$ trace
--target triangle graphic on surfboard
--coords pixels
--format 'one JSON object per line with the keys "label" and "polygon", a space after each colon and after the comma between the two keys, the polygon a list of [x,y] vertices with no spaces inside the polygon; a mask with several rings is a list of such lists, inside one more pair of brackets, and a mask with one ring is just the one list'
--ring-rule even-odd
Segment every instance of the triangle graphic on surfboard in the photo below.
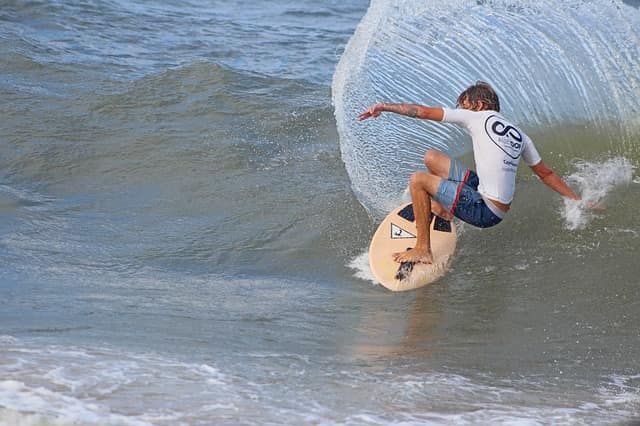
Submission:
{"label": "triangle graphic on surfboard", "polygon": [[391,223],[391,238],[394,239],[404,239],[415,238],[417,237],[413,234],[396,225],[393,223]]}

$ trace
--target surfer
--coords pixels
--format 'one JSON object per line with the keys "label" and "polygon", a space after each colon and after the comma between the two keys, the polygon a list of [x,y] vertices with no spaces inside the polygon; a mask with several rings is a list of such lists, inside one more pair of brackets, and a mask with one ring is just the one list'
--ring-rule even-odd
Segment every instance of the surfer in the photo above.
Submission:
{"label": "surfer", "polygon": [[399,103],[375,103],[359,116],[359,120],[379,117],[382,112],[391,112],[415,118],[452,123],[462,127],[471,135],[476,172],[438,150],[428,150],[423,158],[428,172],[415,172],[408,181],[416,219],[417,239],[415,248],[393,255],[396,262],[413,262],[432,263],[429,226],[432,213],[449,219],[454,216],[476,227],[485,228],[498,224],[509,210],[514,194],[517,169],[520,157],[546,185],[563,196],[575,200],[581,199],[556,173],[544,164],[531,139],[515,125],[501,115],[498,95],[488,83],[479,81],[462,92],[457,100],[456,109]]}

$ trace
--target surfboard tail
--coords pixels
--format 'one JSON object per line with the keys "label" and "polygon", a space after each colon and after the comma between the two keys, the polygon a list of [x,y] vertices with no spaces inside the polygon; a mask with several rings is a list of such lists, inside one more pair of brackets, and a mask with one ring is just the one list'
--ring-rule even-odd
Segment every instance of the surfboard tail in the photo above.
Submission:
{"label": "surfboard tail", "polygon": [[417,264],[414,262],[405,262],[401,263],[395,277],[397,281],[396,286],[396,291],[409,290],[437,280],[447,272],[449,256],[444,257],[446,258],[441,258],[440,261],[432,264]]}
{"label": "surfboard tail", "polygon": [[442,276],[446,272],[448,261],[455,250],[456,240],[455,223],[441,217],[434,215],[430,226],[431,238],[431,246],[434,264],[426,264],[411,262],[404,262],[400,264],[394,261],[393,254],[415,246],[417,233],[412,203],[406,203],[396,208],[384,219],[375,232],[369,247],[369,263],[373,274],[377,281],[387,288],[393,291],[404,291],[414,289],[430,283]]}

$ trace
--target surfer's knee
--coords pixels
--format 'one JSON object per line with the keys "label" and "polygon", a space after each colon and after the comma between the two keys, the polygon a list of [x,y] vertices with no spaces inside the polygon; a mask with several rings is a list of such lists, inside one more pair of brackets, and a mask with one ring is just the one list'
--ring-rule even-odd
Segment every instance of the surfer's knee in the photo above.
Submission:
{"label": "surfer's knee", "polygon": [[450,160],[448,156],[440,151],[434,150],[428,150],[424,156],[424,163],[431,173],[441,177],[447,178],[448,170]]}
{"label": "surfer's knee", "polygon": [[419,171],[412,174],[409,179],[409,185],[410,189],[417,189],[424,190],[433,195],[432,187],[437,187],[438,181],[441,179],[431,173],[419,172]]}
{"label": "surfer's knee", "polygon": [[437,164],[438,158],[441,154],[439,151],[435,150],[428,150],[425,152],[424,159],[424,164],[429,168],[431,168],[431,165]]}
{"label": "surfer's knee", "polygon": [[419,187],[423,187],[424,185],[424,180],[426,173],[422,172],[415,172],[410,176],[409,181],[409,186],[414,188]]}

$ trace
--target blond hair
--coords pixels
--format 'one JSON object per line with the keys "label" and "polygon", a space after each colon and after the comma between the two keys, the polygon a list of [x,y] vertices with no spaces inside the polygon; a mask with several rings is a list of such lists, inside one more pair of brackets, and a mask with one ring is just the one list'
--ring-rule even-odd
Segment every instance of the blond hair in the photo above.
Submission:
{"label": "blond hair", "polygon": [[483,104],[482,110],[493,110],[499,112],[500,110],[500,105],[499,98],[497,94],[490,84],[482,81],[477,81],[474,85],[470,86],[460,94],[457,100],[457,105],[462,105],[465,101],[473,107],[474,109],[479,108],[479,101]]}

